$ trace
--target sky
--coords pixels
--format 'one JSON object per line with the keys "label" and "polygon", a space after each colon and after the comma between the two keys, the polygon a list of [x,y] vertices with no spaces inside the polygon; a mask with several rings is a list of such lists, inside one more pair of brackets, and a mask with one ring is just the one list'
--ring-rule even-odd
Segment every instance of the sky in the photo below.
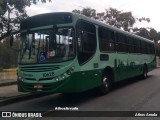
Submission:
{"label": "sky", "polygon": [[38,2],[37,5],[31,5],[31,6],[26,8],[26,10],[29,16],[31,16],[44,13],[55,12],[70,12],[75,9],[77,9],[81,10],[84,8],[89,7],[94,9],[98,12],[103,12],[110,7],[115,8],[118,10],[121,10],[125,12],[132,12],[133,16],[137,17],[138,18],[143,17],[150,18],[151,22],[149,23],[145,22],[141,23],[136,23],[137,27],[151,27],[160,32],[160,17],[159,13],[160,9],[160,1],[158,0],[52,0],[52,2],[51,3],[47,2],[46,4],[42,4],[41,2]]}

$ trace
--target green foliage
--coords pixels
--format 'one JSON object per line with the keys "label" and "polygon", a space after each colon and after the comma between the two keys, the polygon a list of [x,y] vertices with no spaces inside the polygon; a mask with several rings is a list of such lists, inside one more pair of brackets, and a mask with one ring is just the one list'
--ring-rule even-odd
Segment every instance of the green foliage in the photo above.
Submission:
{"label": "green foliage", "polygon": [[4,71],[3,70],[3,67],[0,67],[0,72]]}
{"label": "green foliage", "polygon": [[156,50],[157,56],[159,56],[160,58],[160,44],[157,44],[156,46]]}
{"label": "green foliage", "polygon": [[[0,43],[0,57],[1,55],[0,60],[0,66],[4,68],[16,67],[17,66],[18,58],[18,52],[14,50],[10,47],[8,42],[10,41],[6,39],[5,41],[1,42]],[[19,47],[19,40],[16,40],[15,38],[13,46],[14,49],[18,49]]]}
{"label": "green foliage", "polygon": [[133,26],[136,22],[136,20],[141,21],[145,21],[150,22],[150,19],[148,18],[143,17],[141,18],[135,18],[132,14],[131,12],[126,12],[120,11],[114,8],[109,8],[104,11],[106,12],[97,13],[95,9],[90,8],[86,7],[88,8],[84,8],[80,11],[81,10],[76,10],[76,9],[71,12],[73,12],[85,15],[85,16],[96,19],[97,20],[110,25],[124,30],[129,32],[132,31],[133,27]]}
{"label": "green foliage", "polygon": [[[20,25],[19,24],[22,20],[27,18],[28,17],[25,9],[28,5],[29,8],[30,5],[35,4],[38,2],[46,3],[47,1],[50,2],[52,1],[50,0],[0,0],[0,41],[4,38],[9,35],[11,31],[15,31],[19,29]],[[14,18],[10,18],[11,14],[15,15],[16,17]],[[7,14],[7,18],[6,16]],[[2,34],[1,32],[2,30]]]}
{"label": "green foliage", "polygon": [[155,42],[155,44],[158,44],[158,40],[160,40],[160,32],[158,32],[153,28],[143,28],[137,29],[139,28],[134,28],[134,30],[133,30],[135,34],[136,34],[143,37],[151,40]]}

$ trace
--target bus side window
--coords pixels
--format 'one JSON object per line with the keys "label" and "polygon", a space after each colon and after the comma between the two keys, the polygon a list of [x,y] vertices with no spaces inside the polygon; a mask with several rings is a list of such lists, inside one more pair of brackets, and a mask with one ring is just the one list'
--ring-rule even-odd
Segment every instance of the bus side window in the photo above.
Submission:
{"label": "bus side window", "polygon": [[116,51],[119,52],[128,52],[127,39],[127,37],[121,33],[117,33],[116,36]]}
{"label": "bus side window", "polygon": [[94,25],[90,23],[83,21],[79,21],[77,24],[77,34],[78,50],[78,59],[80,64],[83,64],[84,63],[92,57],[96,50],[96,29]]}
{"label": "bus side window", "polygon": [[138,46],[138,42],[136,38],[133,39],[134,41],[133,40],[134,44],[134,53],[138,53],[138,48],[137,50]]}
{"label": "bus side window", "polygon": [[142,42],[142,46],[141,44],[142,48],[142,53],[145,54],[146,53],[145,50],[146,50],[145,46],[145,42],[143,40]]}
{"label": "bus side window", "polygon": [[115,31],[111,30],[105,28],[99,27],[99,32],[98,30],[99,35],[99,39],[100,51],[106,52],[107,51],[114,51],[115,49],[115,39],[114,32]]}
{"label": "bus side window", "polygon": [[137,53],[141,53],[141,40],[139,39],[137,39]]}
{"label": "bus side window", "polygon": [[133,40],[131,37],[128,37],[128,46],[129,50],[128,48],[129,53],[134,53],[134,49]]}

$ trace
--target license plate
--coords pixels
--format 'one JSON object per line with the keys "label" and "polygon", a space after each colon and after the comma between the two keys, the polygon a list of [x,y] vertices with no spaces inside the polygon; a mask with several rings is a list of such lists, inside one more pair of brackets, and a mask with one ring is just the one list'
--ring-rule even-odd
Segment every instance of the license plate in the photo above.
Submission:
{"label": "license plate", "polygon": [[39,84],[34,85],[34,88],[37,89],[42,89],[43,87],[43,85]]}

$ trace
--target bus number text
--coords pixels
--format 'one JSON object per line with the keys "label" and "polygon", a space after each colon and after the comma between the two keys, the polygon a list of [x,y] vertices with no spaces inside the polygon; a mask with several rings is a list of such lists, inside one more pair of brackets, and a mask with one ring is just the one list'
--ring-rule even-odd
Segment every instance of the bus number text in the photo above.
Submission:
{"label": "bus number text", "polygon": [[43,78],[50,77],[54,76],[54,72],[50,72],[46,73],[43,73]]}

